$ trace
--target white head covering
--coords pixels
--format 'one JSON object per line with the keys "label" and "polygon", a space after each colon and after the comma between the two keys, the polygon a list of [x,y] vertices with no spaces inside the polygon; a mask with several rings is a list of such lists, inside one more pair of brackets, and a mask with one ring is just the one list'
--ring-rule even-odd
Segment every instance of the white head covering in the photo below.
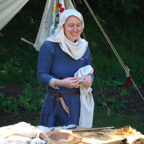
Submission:
{"label": "white head covering", "polygon": [[54,42],[59,43],[60,46],[63,51],[69,55],[74,59],[77,60],[81,58],[85,53],[88,45],[88,43],[86,40],[82,39],[81,39],[80,35],[79,38],[75,41],[77,42],[72,42],[65,36],[64,31],[63,25],[68,17],[73,15],[74,16],[78,17],[82,23],[82,28],[83,26],[82,31],[84,27],[84,23],[83,18],[81,14],[82,13],[80,13],[74,9],[69,9],[67,10],[66,10],[61,14],[59,23],[57,29],[55,30],[55,34],[47,38],[46,40]]}

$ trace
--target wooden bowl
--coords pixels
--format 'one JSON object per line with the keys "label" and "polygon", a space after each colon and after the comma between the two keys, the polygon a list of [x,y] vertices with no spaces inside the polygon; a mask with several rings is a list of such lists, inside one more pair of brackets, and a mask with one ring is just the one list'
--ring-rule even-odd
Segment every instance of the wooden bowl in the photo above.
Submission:
{"label": "wooden bowl", "polygon": [[64,130],[66,131],[60,130],[53,130],[55,131],[51,131],[45,134],[49,137],[50,141],[50,143],[53,144],[76,144],[80,142],[82,138],[74,136],[71,131],[68,131]]}

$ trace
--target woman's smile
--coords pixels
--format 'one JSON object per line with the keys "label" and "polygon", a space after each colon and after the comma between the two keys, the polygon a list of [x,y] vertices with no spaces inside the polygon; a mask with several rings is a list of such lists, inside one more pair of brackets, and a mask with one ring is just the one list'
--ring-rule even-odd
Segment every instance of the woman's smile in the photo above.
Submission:
{"label": "woman's smile", "polygon": [[69,17],[68,17],[64,25],[64,32],[67,38],[72,42],[75,42],[73,41],[77,40],[81,33],[82,29],[82,22],[79,20],[80,19],[75,16],[71,16]]}

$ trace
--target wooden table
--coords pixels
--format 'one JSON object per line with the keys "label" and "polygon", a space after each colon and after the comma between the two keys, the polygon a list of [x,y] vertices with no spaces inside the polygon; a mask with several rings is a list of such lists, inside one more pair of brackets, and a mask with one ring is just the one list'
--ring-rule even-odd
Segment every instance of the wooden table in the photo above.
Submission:
{"label": "wooden table", "polygon": [[[122,143],[120,144],[128,143],[132,144],[133,142],[134,140],[135,142],[135,144],[144,144],[144,135],[143,135],[140,133],[135,131],[132,133],[133,132],[128,133],[130,134],[126,133],[123,135],[117,135],[107,131],[104,131],[101,129],[94,128],[90,129],[86,129],[81,127],[77,127],[77,129],[65,130],[54,130],[50,132],[46,133],[50,139],[51,144],[91,144],[89,143],[94,144],[98,143],[101,144],[107,143],[105,144],[113,144]],[[65,139],[68,141],[57,141],[60,139]],[[114,131],[116,129],[110,129]],[[61,135],[65,135],[64,137]],[[135,140],[140,139],[137,141]]]}

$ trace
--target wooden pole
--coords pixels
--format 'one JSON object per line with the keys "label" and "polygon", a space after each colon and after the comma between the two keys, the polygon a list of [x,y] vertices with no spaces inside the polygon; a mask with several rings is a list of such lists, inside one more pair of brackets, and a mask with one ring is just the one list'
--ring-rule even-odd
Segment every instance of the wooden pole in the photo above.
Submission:
{"label": "wooden pole", "polygon": [[27,40],[23,38],[21,38],[21,40],[33,46],[34,44],[31,42],[30,42]]}
{"label": "wooden pole", "polygon": [[65,5],[65,9],[68,9],[69,5],[69,1],[68,0],[64,0]]}
{"label": "wooden pole", "polygon": [[107,127],[95,128],[79,128],[79,127],[76,129],[72,129],[73,132],[80,131],[88,131],[92,130],[90,131],[95,130],[106,129],[110,129],[115,127],[113,126],[111,127]]}

